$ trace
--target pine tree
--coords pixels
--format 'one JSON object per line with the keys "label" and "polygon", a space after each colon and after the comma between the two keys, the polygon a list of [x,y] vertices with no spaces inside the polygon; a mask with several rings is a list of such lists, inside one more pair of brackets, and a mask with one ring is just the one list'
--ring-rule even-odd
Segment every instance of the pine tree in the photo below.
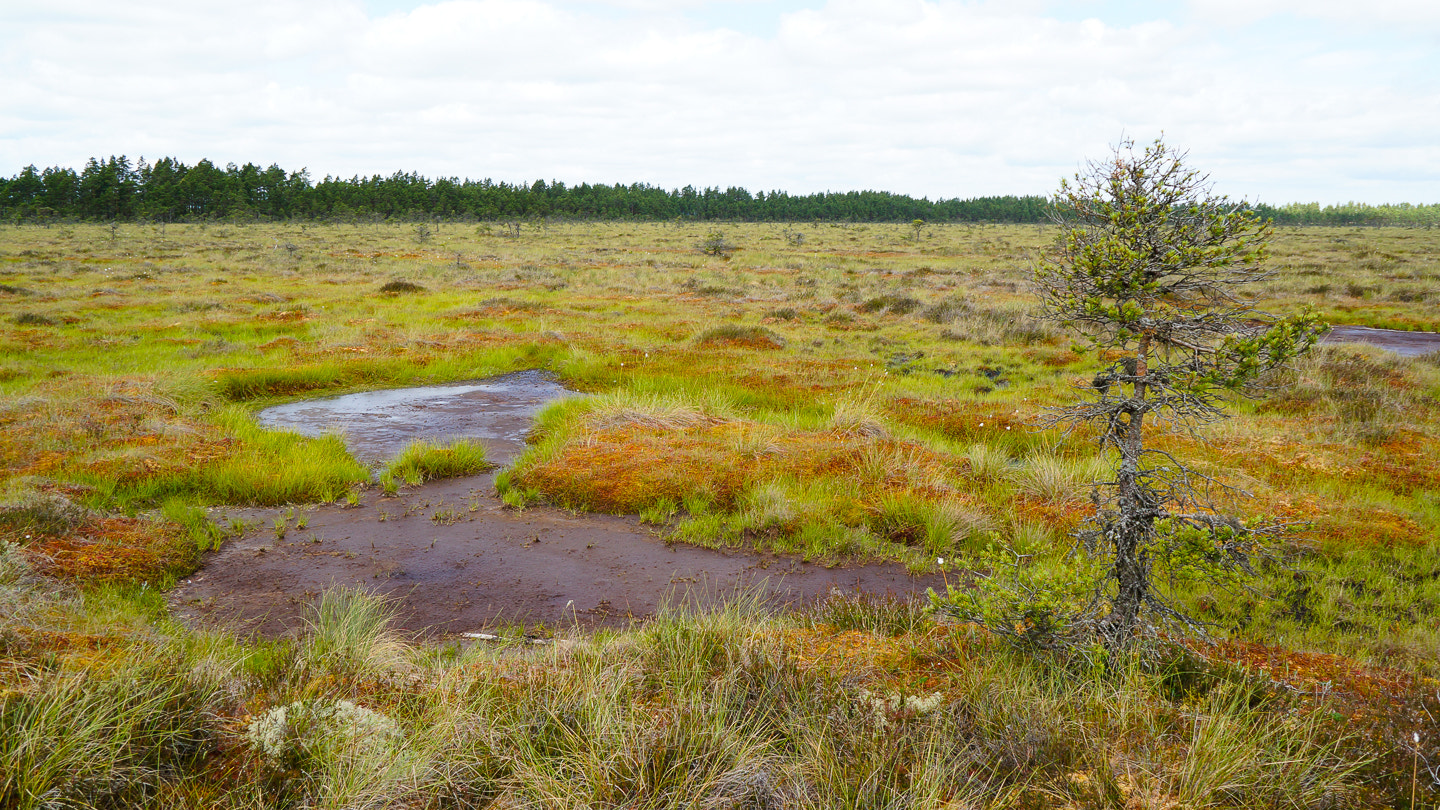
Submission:
{"label": "pine tree", "polygon": [[1048,411],[1048,425],[1071,429],[1087,424],[1097,429],[1101,446],[1119,452],[1114,480],[1097,483],[1092,495],[1097,513],[1078,535],[1103,572],[1091,604],[1097,632],[1109,649],[1124,647],[1153,619],[1191,621],[1162,590],[1161,581],[1204,579],[1224,586],[1252,572],[1252,560],[1281,525],[1248,525],[1220,510],[1230,491],[1145,440],[1155,430],[1180,430],[1197,436],[1196,429],[1225,417],[1226,396],[1249,391],[1259,376],[1308,350],[1323,328],[1312,315],[1281,319],[1259,312],[1239,288],[1266,277],[1263,265],[1273,228],[1245,205],[1211,193],[1209,177],[1183,165],[1186,156],[1157,141],[1138,152],[1133,142],[1122,142],[1108,161],[1090,163],[1088,172],[1062,183],[1055,210],[1062,232],[1053,251],[1036,265],[1035,277],[1047,315],[1080,333],[1115,362],[1089,382],[1085,400]]}

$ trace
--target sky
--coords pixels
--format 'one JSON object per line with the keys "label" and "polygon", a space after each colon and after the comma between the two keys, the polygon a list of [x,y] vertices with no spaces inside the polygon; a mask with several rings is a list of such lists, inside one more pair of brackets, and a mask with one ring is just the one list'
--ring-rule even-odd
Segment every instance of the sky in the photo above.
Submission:
{"label": "sky", "polygon": [[307,169],[312,179],[415,171],[428,177],[726,187],[806,193],[874,189],[932,199],[1054,193],[1060,180],[1107,156],[1121,139],[1164,142],[1188,153],[1189,166],[1210,174],[1217,194],[1269,203],[1440,203],[1440,3],[1430,0],[503,0],[0,0],[0,175],[11,177],[27,165],[82,167],[88,158],[115,155]]}

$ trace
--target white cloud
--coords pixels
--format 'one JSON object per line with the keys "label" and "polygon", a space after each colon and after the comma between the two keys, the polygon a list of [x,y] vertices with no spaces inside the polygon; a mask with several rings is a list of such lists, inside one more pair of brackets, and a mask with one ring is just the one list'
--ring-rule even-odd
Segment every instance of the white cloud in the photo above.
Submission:
{"label": "white cloud", "polygon": [[[183,160],[252,161],[346,176],[396,171],[503,179],[747,186],[753,190],[883,189],[931,197],[1051,192],[1057,180],[1125,134],[1147,141],[1162,130],[1233,193],[1277,202],[1295,199],[1432,201],[1440,171],[1440,94],[1436,56],[1414,37],[1437,16],[1420,4],[1378,2],[1376,20],[1396,20],[1398,34],[1372,26],[1365,41],[1352,41],[1328,24],[1279,37],[1274,26],[1217,27],[1233,0],[1191,0],[1187,15],[1111,25],[1102,2],[1088,20],[1047,17],[1043,1],[977,3],[948,0],[831,0],[822,5],[745,0],[675,3],[646,0],[449,0],[368,16],[359,0],[225,2],[164,0],[127,4],[63,0],[40,10],[0,10],[0,175],[29,163],[77,165],[92,154],[175,155]],[[1308,15],[1343,21],[1348,5],[1257,0],[1250,13]],[[773,34],[750,34],[715,19],[760,11],[774,15]]]}
{"label": "white cloud", "polygon": [[1351,0],[1190,0],[1191,6],[1197,11],[1212,19],[1233,21],[1243,23],[1266,17],[1283,14],[1301,18],[1318,19],[1344,23],[1348,26],[1379,27],[1415,26],[1428,27],[1428,31],[1410,33],[1425,33],[1432,37],[1440,35],[1440,6],[1430,0],[1371,0],[1359,4]]}

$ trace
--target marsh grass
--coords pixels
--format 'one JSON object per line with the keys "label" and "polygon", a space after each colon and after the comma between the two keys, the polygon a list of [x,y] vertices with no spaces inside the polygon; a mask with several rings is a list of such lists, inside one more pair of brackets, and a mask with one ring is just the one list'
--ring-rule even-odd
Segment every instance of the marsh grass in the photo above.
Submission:
{"label": "marsh grass", "polygon": [[315,616],[309,623],[310,633],[299,655],[306,664],[322,672],[356,674],[388,671],[407,665],[410,652],[402,637],[392,626],[394,609],[390,600],[383,596],[364,591],[335,588],[324,592],[315,607]]}
{"label": "marsh grass", "polygon": [[152,504],[174,497],[202,498],[213,502],[270,505],[338,500],[353,486],[369,479],[369,471],[351,456],[338,436],[310,438],[287,432],[272,431],[260,427],[248,411],[232,405],[217,412],[212,418],[232,437],[232,450],[211,463],[185,468],[131,482],[113,482],[94,478],[92,485],[123,503]]}
{"label": "marsh grass", "polygon": [[160,511],[164,519],[182,528],[193,543],[197,552],[218,551],[233,531],[214,522],[203,508],[188,505],[182,499],[172,498],[165,501]]}
{"label": "marsh grass", "polygon": [[379,289],[380,293],[389,295],[410,294],[426,292],[426,287],[411,281],[403,279],[394,279],[382,285]]}
{"label": "marsh grass", "polygon": [[[1020,491],[1034,498],[1055,503],[1070,503],[1087,497],[1094,483],[1111,480],[1115,467],[1104,457],[1094,457],[1077,460],[1046,454],[1036,454],[1024,460],[1019,466],[1010,469],[1009,473]],[[981,458],[982,463],[990,463],[989,459]]]}
{"label": "marsh grass", "polygon": [[[540,649],[474,649],[446,662],[432,659],[409,686],[380,686],[359,716],[394,725],[398,749],[346,744],[352,733],[314,724],[299,733],[318,736],[296,770],[280,773],[287,795],[326,806],[350,806],[383,797],[483,805],[505,796],[511,804],[575,807],[611,804],[652,807],[827,806],[941,805],[959,798],[1038,806],[1105,799],[1262,807],[1357,799],[1364,760],[1345,759],[1343,749],[1302,713],[1260,735],[1255,727],[1285,717],[1291,707],[1253,700],[1255,686],[1224,674],[1202,677],[1181,701],[1166,698],[1169,675],[1131,666],[1108,678],[1071,675],[958,636],[935,636],[928,621],[901,604],[863,600],[837,601],[795,623],[770,613],[751,598],[739,594],[727,607],[705,611],[671,607],[641,629]],[[384,638],[367,597],[351,595],[333,603],[346,608],[321,623],[365,628],[354,639]],[[1163,728],[1177,741],[1167,749],[1146,748],[1144,741]],[[371,677],[396,670],[388,655],[363,671]],[[940,675],[906,680],[937,661],[949,662]],[[309,705],[341,705],[316,693]],[[300,642],[302,649],[321,643],[314,637]]]}
{"label": "marsh grass", "polygon": [[1428,384],[1433,385],[1433,376],[1423,371],[1423,361],[1406,360],[1389,353],[1367,347],[1341,344],[1321,346],[1271,383],[1274,391],[1269,399],[1277,407],[1292,411],[1308,411],[1325,419],[1335,439],[1354,441],[1366,446],[1381,446],[1412,425],[1412,409],[1423,406],[1423,393]]}
{"label": "marsh grass", "polygon": [[429,480],[477,475],[494,467],[487,457],[485,447],[479,442],[468,440],[457,440],[444,445],[427,441],[416,441],[407,446],[396,458],[389,462],[381,475],[381,479],[402,480],[411,485],[417,485]]}
{"label": "marsh grass", "polygon": [[[0,532],[13,545],[39,515],[22,494],[59,493],[89,516],[50,524],[54,538],[122,560],[155,536],[178,537],[173,562],[222,542],[197,511],[216,503],[302,503],[337,499],[369,479],[336,438],[309,439],[259,428],[250,409],[291,397],[460,380],[540,366],[594,397],[546,409],[529,452],[496,480],[506,501],[641,513],[679,541],[783,549],[826,561],[875,556],[934,571],[933,561],[996,539],[1062,560],[1081,510],[1091,437],[1032,430],[1044,404],[1073,397],[1106,361],[1074,351],[1052,325],[1035,321],[1023,257],[1054,235],[1033,226],[933,225],[830,224],[788,229],[764,223],[726,225],[726,237],[747,248],[724,259],[695,252],[704,224],[526,222],[503,228],[439,226],[422,242],[411,222],[338,224],[0,227],[0,454],[9,498]],[[569,652],[473,649],[423,666],[401,646],[370,657],[360,641],[331,644],[354,652],[330,659],[296,641],[211,650],[197,671],[196,634],[165,627],[152,568],[107,564],[74,581],[79,598],[29,568],[11,583],[0,680],[5,740],[42,715],[16,701],[45,693],[74,726],[129,727],[102,705],[103,682],[151,657],[213,706],[194,725],[212,736],[212,768],[174,754],[75,754],[75,773],[115,772],[115,801],[93,780],[54,801],[185,806],[521,805],[588,806],[1353,806],[1400,801],[1396,740],[1424,717],[1417,679],[1436,675],[1435,591],[1440,378],[1433,360],[1326,348],[1206,435],[1161,443],[1259,496],[1240,510],[1313,525],[1276,549],[1281,561],[1242,595],[1183,595],[1236,648],[1211,656],[1257,673],[1256,647],[1353,658],[1353,695],[1395,695],[1342,706],[1369,737],[1335,748],[1347,726],[1296,696],[1324,691],[1300,676],[1265,703],[1173,699],[1149,673],[1118,680],[1017,659],[983,640],[876,605],[834,610],[838,633],[755,613],[726,625],[669,623],[670,640],[626,634],[589,639]],[[1262,306],[1284,314],[1311,305],[1332,323],[1438,330],[1436,236],[1403,229],[1298,229],[1281,232]],[[390,759],[333,756],[299,774],[269,769],[239,740],[242,715],[315,699],[350,702],[393,720],[404,734],[404,750]],[[134,645],[134,636],[191,638],[166,652]],[[422,288],[393,296],[377,292],[396,278]],[[9,545],[11,558],[40,564],[34,548]],[[159,523],[127,516],[158,509]],[[53,322],[22,326],[26,312]]]}

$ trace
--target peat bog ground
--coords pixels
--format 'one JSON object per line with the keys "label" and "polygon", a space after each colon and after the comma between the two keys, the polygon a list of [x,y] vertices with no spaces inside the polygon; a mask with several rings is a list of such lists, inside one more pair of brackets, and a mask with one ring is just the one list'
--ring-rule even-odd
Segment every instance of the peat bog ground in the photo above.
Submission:
{"label": "peat bog ground", "polygon": [[[419,483],[389,495],[373,490],[351,502],[306,507],[233,509],[213,519],[259,525],[224,545],[169,594],[176,616],[241,631],[277,635],[303,632],[321,593],[337,587],[366,589],[392,598],[397,628],[429,636],[519,627],[572,629],[628,626],[671,604],[710,607],[745,593],[777,606],[798,607],[829,596],[913,597],[944,585],[940,575],[916,577],[897,564],[821,565],[771,553],[710,549],[664,542],[659,531],[624,517],[567,512],[542,505],[513,510],[496,497],[493,473]],[[575,395],[541,372],[528,371],[451,385],[364,392],[270,407],[257,415],[262,425],[315,436],[340,433],[353,456],[382,468],[414,441],[478,440],[492,463],[502,467],[520,455],[535,412],[549,402]]]}
{"label": "peat bog ground", "polygon": [[[1283,315],[1311,308],[1337,327],[1329,340],[1199,435],[1167,435],[1156,445],[1248,495],[1227,503],[1238,515],[1296,523],[1247,587],[1224,592],[1168,582],[1181,606],[1210,624],[1208,634],[1104,666],[1014,652],[974,628],[939,624],[916,601],[860,596],[966,585],[991,547],[1008,548],[1038,566],[1063,566],[1094,480],[1106,472],[1090,436],[1037,429],[1046,405],[1080,396],[1109,362],[1037,314],[1027,269],[1054,229],[989,225],[537,222],[0,226],[0,761],[0,806],[355,807],[387,802],[430,807],[1434,806],[1440,785],[1440,356],[1428,348],[1440,323],[1440,234],[1415,228],[1295,228],[1278,232],[1258,305]],[[489,629],[504,637],[564,636],[566,645],[474,644],[455,633]],[[660,597],[689,591],[705,603],[664,609]],[[514,375],[515,397],[500,405],[495,377]]]}

